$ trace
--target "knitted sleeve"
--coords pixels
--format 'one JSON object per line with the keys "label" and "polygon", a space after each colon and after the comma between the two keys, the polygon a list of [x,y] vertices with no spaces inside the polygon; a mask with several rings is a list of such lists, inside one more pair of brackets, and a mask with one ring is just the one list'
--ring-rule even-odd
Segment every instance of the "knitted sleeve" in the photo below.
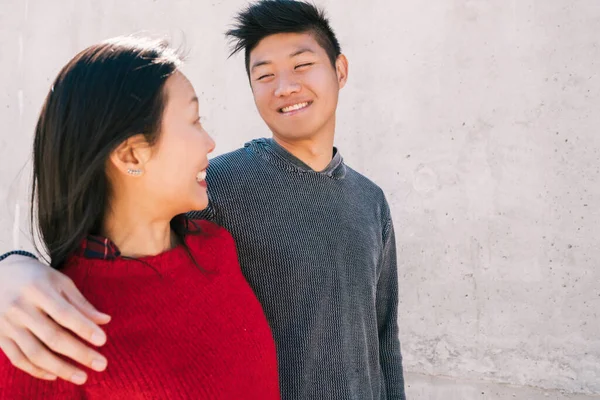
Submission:
{"label": "knitted sleeve", "polygon": [[38,260],[37,256],[27,251],[19,250],[14,250],[8,252],[1,255],[0,256],[0,262],[1,262],[7,258],[12,255],[17,255],[29,257]]}
{"label": "knitted sleeve", "polygon": [[386,222],[383,233],[383,250],[381,256],[380,273],[377,284],[376,304],[380,349],[380,361],[385,383],[387,400],[406,400],[405,393],[401,351],[400,347],[398,323],[398,283],[395,236],[391,216]]}

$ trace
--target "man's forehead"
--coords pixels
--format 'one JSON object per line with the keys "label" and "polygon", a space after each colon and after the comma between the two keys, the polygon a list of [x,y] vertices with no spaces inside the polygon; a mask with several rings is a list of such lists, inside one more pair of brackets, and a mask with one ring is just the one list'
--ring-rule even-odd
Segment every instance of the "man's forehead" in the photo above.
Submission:
{"label": "man's forehead", "polygon": [[257,61],[260,57],[261,61],[268,61],[268,59],[278,57],[292,57],[306,52],[313,53],[317,53],[319,45],[311,33],[281,33],[264,37],[250,53],[250,62]]}

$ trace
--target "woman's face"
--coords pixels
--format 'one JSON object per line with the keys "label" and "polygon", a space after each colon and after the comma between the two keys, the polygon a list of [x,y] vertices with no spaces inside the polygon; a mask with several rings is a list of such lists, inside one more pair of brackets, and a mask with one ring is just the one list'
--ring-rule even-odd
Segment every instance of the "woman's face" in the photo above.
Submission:
{"label": "woman's face", "polygon": [[202,126],[199,117],[199,102],[193,87],[186,77],[180,72],[176,72],[165,82],[165,104],[158,141],[151,147],[151,155],[145,164],[142,178],[143,182],[145,195],[151,203],[165,209],[161,213],[168,211],[172,216],[194,210],[201,210],[207,207],[208,203],[207,187],[205,179],[208,165],[208,154],[214,150],[215,143]]}

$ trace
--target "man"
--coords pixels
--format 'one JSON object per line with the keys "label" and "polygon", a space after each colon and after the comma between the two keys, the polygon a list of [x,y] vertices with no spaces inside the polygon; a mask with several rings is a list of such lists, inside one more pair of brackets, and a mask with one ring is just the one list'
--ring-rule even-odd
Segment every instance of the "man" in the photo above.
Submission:
{"label": "man", "polygon": [[[285,0],[261,0],[239,13],[234,28],[226,34],[234,41],[234,53],[244,50],[246,67],[257,110],[272,132],[274,138],[253,140],[240,149],[212,160],[208,173],[210,207],[194,216],[210,219],[228,229],[236,240],[243,273],[261,302],[272,329],[277,348],[282,397],[286,399],[405,399],[401,356],[397,323],[398,289],[394,232],[388,205],[380,188],[344,164],[341,155],[333,146],[338,95],[348,77],[348,63],[324,14],[308,3]],[[95,311],[65,277],[32,259],[10,256],[0,267],[0,292],[5,293],[0,299],[0,346],[15,365],[35,376],[52,380],[54,374],[81,384],[84,373],[52,354],[57,353],[97,370],[105,369],[107,360],[72,337],[68,330],[98,346],[107,339],[97,325],[109,319]]]}

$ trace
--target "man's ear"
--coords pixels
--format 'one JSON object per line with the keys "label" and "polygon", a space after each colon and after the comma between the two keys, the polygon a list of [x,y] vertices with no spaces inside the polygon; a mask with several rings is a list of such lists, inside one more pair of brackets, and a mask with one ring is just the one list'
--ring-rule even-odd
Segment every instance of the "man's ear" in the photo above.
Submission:
{"label": "man's ear", "polygon": [[344,54],[340,54],[337,58],[335,65],[336,69],[336,73],[338,78],[338,82],[340,89],[344,87],[347,81],[348,77],[348,61]]}

